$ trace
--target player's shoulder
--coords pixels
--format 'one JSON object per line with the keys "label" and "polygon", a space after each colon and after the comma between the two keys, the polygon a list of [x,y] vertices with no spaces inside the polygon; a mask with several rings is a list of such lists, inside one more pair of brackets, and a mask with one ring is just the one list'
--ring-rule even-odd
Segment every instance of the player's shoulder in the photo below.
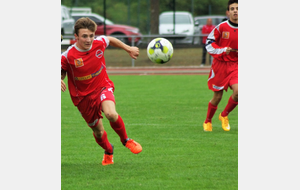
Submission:
{"label": "player's shoulder", "polygon": [[218,24],[215,28],[220,32],[229,27],[227,19],[226,21],[224,21]]}
{"label": "player's shoulder", "polygon": [[229,25],[228,24],[228,20],[224,21],[218,24],[217,26],[222,27]]}
{"label": "player's shoulder", "polygon": [[228,20],[224,21],[219,24],[221,29],[221,27],[224,28],[232,28],[237,29],[238,27],[238,25],[233,23]]}
{"label": "player's shoulder", "polygon": [[102,43],[106,44],[107,47],[109,45],[109,41],[108,37],[104,35],[99,35],[101,36],[97,36],[94,41],[96,43]]}
{"label": "player's shoulder", "polygon": [[65,51],[60,55],[66,57],[67,58],[69,53],[73,50],[72,49],[76,48],[75,47],[74,43],[73,45],[69,46],[66,51]]}

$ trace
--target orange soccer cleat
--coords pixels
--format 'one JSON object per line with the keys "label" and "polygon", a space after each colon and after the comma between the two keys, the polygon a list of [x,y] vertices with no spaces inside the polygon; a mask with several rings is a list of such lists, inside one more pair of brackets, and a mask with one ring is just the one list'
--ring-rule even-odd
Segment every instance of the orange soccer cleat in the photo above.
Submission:
{"label": "orange soccer cleat", "polygon": [[103,158],[102,163],[103,166],[111,164],[114,164],[113,157],[113,155],[104,154]]}
{"label": "orange soccer cleat", "polygon": [[[106,166],[104,165],[114,164],[113,157],[113,153],[107,153],[105,150],[102,162],[102,165]],[[111,143],[111,145],[114,150],[114,147]]]}
{"label": "orange soccer cleat", "polygon": [[226,115],[224,118],[221,114],[220,112],[219,119],[222,123],[222,127],[224,131],[230,131],[230,127],[228,118]]}
{"label": "orange soccer cleat", "polygon": [[138,143],[132,139],[130,139],[126,141],[124,145],[126,147],[133,153],[136,154],[140,153],[142,150],[142,146]]}
{"label": "orange soccer cleat", "polygon": [[206,122],[208,123],[203,123],[203,127],[204,131],[207,131],[211,132],[212,130],[212,126],[211,122]]}

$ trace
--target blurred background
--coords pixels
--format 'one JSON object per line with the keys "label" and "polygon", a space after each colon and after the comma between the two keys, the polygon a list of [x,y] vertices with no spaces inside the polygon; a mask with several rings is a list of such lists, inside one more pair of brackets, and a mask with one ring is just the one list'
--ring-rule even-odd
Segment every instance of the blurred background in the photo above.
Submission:
{"label": "blurred background", "polygon": [[129,0],[61,0],[61,33],[64,38],[61,50],[65,51],[68,46],[75,43],[73,27],[76,20],[82,17],[88,17],[95,21],[98,27],[95,35],[108,35],[116,37],[129,45],[133,45],[137,46],[142,50],[139,59],[135,61],[125,60],[121,51],[117,50],[111,53],[116,59],[110,60],[110,65],[117,66],[154,66],[147,58],[146,54],[142,53],[152,39],[158,37],[162,37],[166,38],[173,44],[174,50],[174,55],[171,61],[163,65],[168,66],[210,66],[212,59],[210,59],[208,54],[203,55],[203,38],[209,35],[202,33],[203,26],[207,24],[207,18],[212,19],[212,25],[216,26],[221,22],[227,19],[226,12],[228,0]]}
{"label": "blurred background", "polygon": [[[158,15],[163,12],[168,11],[173,11],[175,6],[175,11],[187,11],[191,13],[194,17],[204,15],[226,15],[226,11],[227,5],[228,0],[174,0],[110,0],[106,0],[106,17],[115,23],[122,24],[131,25],[139,28],[142,34],[151,34],[151,27],[158,27],[150,25],[156,23],[151,23],[151,12]],[[71,8],[72,7],[90,7],[93,13],[96,13],[103,16],[104,14],[104,0],[61,0],[61,4]]]}

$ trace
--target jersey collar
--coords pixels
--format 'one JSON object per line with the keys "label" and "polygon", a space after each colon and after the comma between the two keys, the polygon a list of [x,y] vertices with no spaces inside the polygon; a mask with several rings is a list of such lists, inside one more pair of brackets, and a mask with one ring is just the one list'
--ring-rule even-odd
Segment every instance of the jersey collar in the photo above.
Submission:
{"label": "jersey collar", "polygon": [[238,28],[238,24],[234,23],[229,20],[228,19],[228,23],[231,27],[236,28]]}
{"label": "jersey collar", "polygon": [[76,44],[78,43],[75,43],[75,47],[78,51],[82,52],[86,52],[90,50],[91,49],[93,44],[91,44],[90,48],[86,50],[84,50],[80,49]]}

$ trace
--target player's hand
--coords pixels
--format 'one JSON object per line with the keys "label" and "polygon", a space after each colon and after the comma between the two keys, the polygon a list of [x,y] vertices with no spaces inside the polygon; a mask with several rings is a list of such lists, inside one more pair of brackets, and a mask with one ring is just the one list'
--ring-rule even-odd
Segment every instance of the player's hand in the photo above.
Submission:
{"label": "player's hand", "polygon": [[66,88],[66,85],[62,79],[61,81],[61,91],[65,92]]}
{"label": "player's hand", "polygon": [[130,48],[129,52],[128,52],[130,56],[134,59],[138,59],[137,58],[139,55],[139,48],[137,47],[130,47]]}
{"label": "player's hand", "polygon": [[226,50],[226,52],[227,56],[230,52],[237,52],[238,54],[238,49],[233,49],[230,47],[229,46]]}
{"label": "player's hand", "polygon": [[231,52],[232,48],[231,47],[227,47],[226,52],[227,55]]}

